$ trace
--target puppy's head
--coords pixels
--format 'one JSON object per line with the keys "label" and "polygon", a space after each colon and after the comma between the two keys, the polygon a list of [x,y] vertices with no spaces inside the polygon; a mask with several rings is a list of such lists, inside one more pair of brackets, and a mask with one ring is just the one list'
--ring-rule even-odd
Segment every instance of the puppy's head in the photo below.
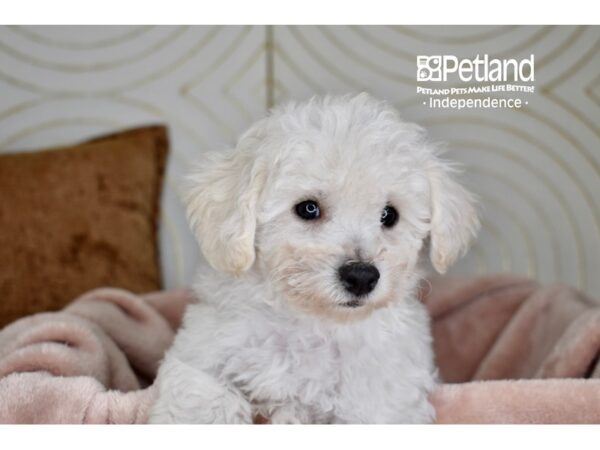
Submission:
{"label": "puppy's head", "polygon": [[439,158],[419,127],[402,121],[391,107],[365,94],[354,96],[316,98],[304,103],[291,103],[274,110],[269,116],[256,124],[241,137],[235,149],[206,155],[189,179],[190,187],[184,198],[190,222],[206,259],[216,269],[238,275],[250,270],[279,293],[278,297],[296,309],[336,320],[351,320],[367,316],[371,312],[411,293],[419,278],[418,260],[425,238],[430,237],[430,257],[435,268],[442,273],[466,250],[479,225],[471,195],[454,180],[450,166]]}

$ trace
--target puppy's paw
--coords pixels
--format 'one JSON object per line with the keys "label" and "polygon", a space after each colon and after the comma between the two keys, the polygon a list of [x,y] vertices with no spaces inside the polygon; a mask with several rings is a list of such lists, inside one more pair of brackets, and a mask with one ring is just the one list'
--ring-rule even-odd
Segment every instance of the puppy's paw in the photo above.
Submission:
{"label": "puppy's paw", "polygon": [[251,405],[237,389],[222,382],[209,374],[195,369],[174,359],[165,362],[157,381],[159,394],[156,402],[150,414],[149,423],[159,424],[172,423],[201,424],[215,424],[219,423],[240,424],[252,424],[252,416]]}
{"label": "puppy's paw", "polygon": [[289,404],[285,405],[279,406],[272,411],[269,422],[272,424],[308,424],[313,423],[312,418],[307,409],[295,404]]}
{"label": "puppy's paw", "polygon": [[435,410],[433,406],[429,401],[424,401],[421,407],[414,411],[413,423],[424,424],[430,424],[434,422],[436,417]]}

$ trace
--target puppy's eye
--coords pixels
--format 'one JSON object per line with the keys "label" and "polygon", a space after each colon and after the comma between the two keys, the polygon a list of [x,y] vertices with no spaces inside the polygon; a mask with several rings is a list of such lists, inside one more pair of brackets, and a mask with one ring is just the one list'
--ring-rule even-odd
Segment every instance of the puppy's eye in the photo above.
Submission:
{"label": "puppy's eye", "polygon": [[399,216],[398,212],[394,207],[390,206],[386,206],[383,210],[380,219],[380,221],[384,227],[389,228],[393,227],[397,223]]}
{"label": "puppy's eye", "polygon": [[317,202],[313,200],[309,200],[298,203],[295,207],[295,211],[297,215],[301,218],[305,220],[313,220],[319,218],[321,214],[320,208]]}

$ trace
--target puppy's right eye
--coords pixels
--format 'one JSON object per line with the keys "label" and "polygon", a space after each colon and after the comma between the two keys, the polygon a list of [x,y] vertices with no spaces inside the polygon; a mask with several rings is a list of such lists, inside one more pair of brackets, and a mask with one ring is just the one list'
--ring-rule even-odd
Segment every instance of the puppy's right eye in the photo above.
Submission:
{"label": "puppy's right eye", "polygon": [[319,218],[321,214],[320,208],[317,202],[313,200],[308,200],[298,203],[295,207],[295,211],[298,216],[304,220],[314,220]]}

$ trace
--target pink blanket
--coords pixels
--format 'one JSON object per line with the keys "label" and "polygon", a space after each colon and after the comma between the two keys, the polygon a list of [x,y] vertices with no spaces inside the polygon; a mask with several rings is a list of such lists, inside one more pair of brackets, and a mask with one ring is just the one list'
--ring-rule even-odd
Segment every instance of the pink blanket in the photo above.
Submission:
{"label": "pink blanket", "polygon": [[[597,360],[600,344],[600,307],[572,289],[560,286],[542,287],[531,281],[510,276],[495,276],[469,280],[444,278],[432,281],[431,288],[424,286],[424,300],[432,315],[436,354],[444,383],[432,395],[439,423],[600,423],[600,365]],[[161,357],[172,341],[185,306],[193,298],[184,290],[138,296],[116,289],[99,289],[82,296],[63,311],[35,315],[19,320],[0,331],[0,423],[145,423],[155,395],[151,384]]]}

